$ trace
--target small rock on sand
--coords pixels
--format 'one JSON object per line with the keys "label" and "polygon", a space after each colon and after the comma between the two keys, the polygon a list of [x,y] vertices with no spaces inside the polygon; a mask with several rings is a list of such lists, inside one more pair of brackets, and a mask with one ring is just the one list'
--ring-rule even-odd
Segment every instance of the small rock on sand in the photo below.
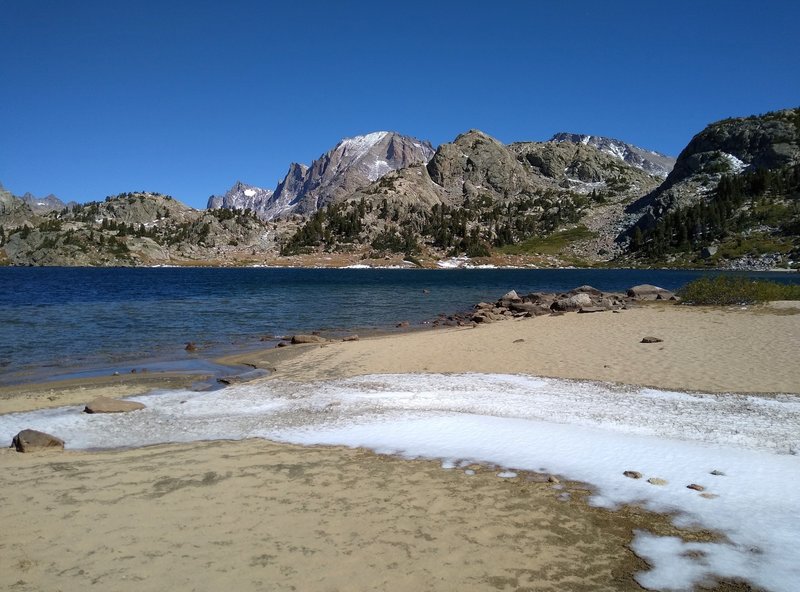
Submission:
{"label": "small rock on sand", "polygon": [[19,452],[26,453],[47,450],[64,450],[64,441],[56,437],[46,433],[35,430],[27,429],[19,432],[12,440],[12,446]]}
{"label": "small rock on sand", "polygon": [[548,482],[557,484],[561,482],[560,481],[556,476],[552,475],[551,474],[548,478]]}
{"label": "small rock on sand", "polygon": [[144,409],[145,405],[138,402],[113,399],[101,396],[86,404],[84,412],[89,414],[104,413],[121,413]]}
{"label": "small rock on sand", "polygon": [[641,479],[643,474],[639,473],[641,472],[628,470],[629,471],[624,471],[623,475],[629,478],[634,479]]}
{"label": "small rock on sand", "polygon": [[359,341],[359,336],[357,335],[349,335],[351,336],[347,336],[342,339],[343,342],[348,342]]}
{"label": "small rock on sand", "polygon": [[640,343],[658,343],[663,342],[663,339],[657,337],[649,336],[645,336],[647,337],[643,337]]}
{"label": "small rock on sand", "polygon": [[328,341],[322,337],[318,335],[308,335],[298,334],[291,337],[291,344],[305,344],[322,343]]}

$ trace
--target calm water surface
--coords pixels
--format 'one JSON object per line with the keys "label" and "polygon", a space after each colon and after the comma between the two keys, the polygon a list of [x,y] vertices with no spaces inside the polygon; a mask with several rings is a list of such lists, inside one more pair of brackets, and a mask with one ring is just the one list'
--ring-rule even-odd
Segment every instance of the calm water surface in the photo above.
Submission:
{"label": "calm water surface", "polygon": [[[651,283],[673,290],[708,272],[641,270],[533,270],[499,269],[465,270],[164,268],[150,269],[104,268],[0,268],[0,384],[58,376],[83,369],[121,369],[148,362],[149,368],[201,359],[261,345],[261,337],[319,330],[338,335],[350,331],[386,330],[403,320],[418,325],[441,314],[465,310],[481,300],[494,300],[510,289],[521,291],[558,291],[589,284],[603,290],[623,290],[638,283]],[[800,283],[800,274],[748,273],[782,282]],[[200,347],[199,353],[185,353],[184,346],[190,340]]]}

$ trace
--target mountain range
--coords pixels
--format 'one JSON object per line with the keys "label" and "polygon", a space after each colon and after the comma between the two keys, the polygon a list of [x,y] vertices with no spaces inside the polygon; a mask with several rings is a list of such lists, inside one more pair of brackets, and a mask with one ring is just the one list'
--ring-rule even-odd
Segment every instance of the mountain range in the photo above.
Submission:
{"label": "mountain range", "polygon": [[274,190],[264,189],[238,182],[223,196],[211,196],[207,208],[250,209],[265,220],[297,214],[308,214],[352,192],[392,171],[428,161],[435,152],[430,143],[393,132],[382,131],[344,139],[308,166],[292,162],[285,177]]}
{"label": "mountain range", "polygon": [[465,254],[488,263],[507,265],[646,265],[766,268],[797,265],[800,260],[800,172],[800,112],[799,108],[712,123],[694,137],[676,159],[611,138],[561,132],[545,142],[518,142],[507,145],[478,130],[470,130],[435,149],[427,142],[393,132],[379,132],[344,139],[309,165],[291,164],[284,179],[272,190],[237,181],[226,194],[209,198],[208,210],[194,210],[160,194],[132,193],[82,205],[63,204],[56,198],[16,197],[0,188],[0,257],[13,264],[142,265],[161,263],[264,264],[353,264],[405,259],[428,266],[443,258]]}

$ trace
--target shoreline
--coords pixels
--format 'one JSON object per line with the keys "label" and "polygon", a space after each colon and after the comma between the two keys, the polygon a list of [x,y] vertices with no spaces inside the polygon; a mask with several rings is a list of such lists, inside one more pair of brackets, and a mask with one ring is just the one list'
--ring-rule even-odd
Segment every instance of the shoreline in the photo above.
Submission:
{"label": "shoreline", "polygon": [[[391,449],[344,447],[333,438],[326,445],[300,445],[255,438],[239,440],[206,440],[107,450],[67,450],[61,453],[22,454],[0,449],[0,521],[8,527],[0,537],[0,587],[24,584],[35,589],[77,590],[99,581],[123,591],[213,587],[327,590],[332,588],[414,590],[474,590],[568,586],[596,590],[640,590],[641,574],[653,574],[660,564],[644,551],[648,536],[685,545],[725,543],[728,532],[676,523],[676,512],[637,501],[636,486],[660,496],[660,488],[617,476],[635,497],[611,511],[591,504],[599,485],[543,462],[527,469],[500,462],[415,459]],[[800,332],[800,309],[797,303],[740,308],[704,308],[647,302],[624,311],[508,319],[478,326],[415,330],[360,339],[250,351],[214,360],[270,370],[271,375],[246,384],[198,395],[198,400],[224,398],[226,392],[258,395],[259,385],[280,390],[289,401],[323,385],[382,374],[386,385],[392,385],[392,374],[439,373],[446,380],[472,380],[467,372],[553,377],[694,392],[759,394],[777,402],[779,393],[798,393],[800,374],[792,346]],[[98,395],[131,397],[157,388],[182,389],[197,377],[152,375],[119,375],[63,384],[28,385],[11,400],[0,395],[0,414],[86,402]],[[667,477],[677,496],[698,498],[685,484],[701,482],[733,504],[732,492],[708,473],[716,461],[698,473],[681,469],[668,475],[665,466],[624,461],[624,468]],[[707,578],[708,590],[750,589],[740,579],[732,576]],[[659,336],[662,343],[640,343],[644,335]],[[249,411],[230,409],[223,403],[221,409],[246,417]],[[713,508],[713,500],[698,501],[702,508]],[[92,424],[101,426],[109,418],[97,417]]]}
{"label": "shoreline", "polygon": [[[283,347],[266,347],[253,344],[241,352],[203,359],[220,368],[221,372],[158,371],[131,373],[123,372],[57,380],[22,382],[0,386],[0,414],[85,403],[97,396],[120,398],[142,395],[154,390],[198,390],[192,387],[205,381],[207,390],[229,369],[233,378],[252,369],[269,371],[270,375],[259,380],[277,378],[303,382],[351,377],[361,374],[414,373],[484,373],[517,374],[689,392],[734,393],[762,395],[793,394],[800,392],[800,370],[791,372],[793,336],[800,335],[800,303],[781,302],[745,307],[703,307],[643,302],[625,311],[509,319],[476,327],[434,326],[430,324],[401,329],[371,329],[357,341],[330,340],[320,344],[300,344]],[[694,358],[695,350],[730,341],[741,344],[745,338],[751,342],[745,350],[761,355],[740,355],[736,361],[725,360],[725,370],[705,359]],[[644,337],[647,330],[666,336],[662,344],[640,344],[638,336]],[[594,336],[607,333],[612,342],[598,347]],[[739,329],[732,332],[724,329],[726,322],[740,323]],[[724,353],[731,356],[737,348],[729,343]],[[691,330],[692,335],[682,339],[681,330]],[[764,330],[758,320],[768,321]]]}

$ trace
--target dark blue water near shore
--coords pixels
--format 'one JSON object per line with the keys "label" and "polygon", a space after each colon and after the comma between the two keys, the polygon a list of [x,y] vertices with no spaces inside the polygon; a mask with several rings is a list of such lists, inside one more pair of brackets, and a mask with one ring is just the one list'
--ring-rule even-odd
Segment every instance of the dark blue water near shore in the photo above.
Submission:
{"label": "dark blue water near shore", "polygon": [[[438,313],[465,310],[481,300],[494,300],[511,288],[520,291],[558,291],[589,284],[604,290],[623,290],[638,283],[650,283],[674,290],[705,272],[642,270],[533,270],[499,269],[467,270],[158,268],[154,269],[84,268],[0,268],[0,384],[60,375],[82,368],[123,368],[128,364],[176,361],[218,355],[259,345],[261,336],[316,330],[339,334],[349,331],[384,330],[406,319],[413,325],[435,318]],[[800,274],[750,273],[753,277],[767,277],[775,281],[800,283]],[[185,353],[184,344],[190,340],[200,347],[199,353]]]}

